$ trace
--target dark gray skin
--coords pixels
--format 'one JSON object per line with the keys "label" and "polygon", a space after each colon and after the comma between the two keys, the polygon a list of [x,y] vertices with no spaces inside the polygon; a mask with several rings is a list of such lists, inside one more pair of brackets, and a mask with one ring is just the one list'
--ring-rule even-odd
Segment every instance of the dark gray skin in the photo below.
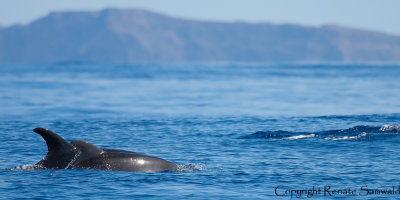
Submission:
{"label": "dark gray skin", "polygon": [[41,128],[35,128],[34,131],[43,137],[48,147],[48,153],[44,158],[35,165],[35,169],[72,169],[76,168],[101,170],[116,171],[145,172],[150,172],[173,171],[178,167],[173,163],[160,158],[140,154],[128,151],[111,149],[101,149],[90,143],[85,141],[72,141],[69,143],[59,135],[47,129]]}

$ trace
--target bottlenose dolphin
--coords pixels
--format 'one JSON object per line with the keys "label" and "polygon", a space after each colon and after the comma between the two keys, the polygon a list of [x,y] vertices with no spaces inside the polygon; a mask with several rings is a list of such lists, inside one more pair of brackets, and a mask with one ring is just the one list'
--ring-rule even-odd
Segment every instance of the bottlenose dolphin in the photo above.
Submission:
{"label": "bottlenose dolphin", "polygon": [[124,150],[106,149],[101,149],[90,143],[85,141],[72,141],[69,143],[59,135],[47,129],[41,128],[36,128],[32,130],[42,136],[48,147],[48,152],[46,156],[33,167],[36,169],[71,169],[78,168],[85,169],[106,170],[113,171],[150,172],[171,171],[176,170],[177,166],[173,163],[160,158],[158,158]]}

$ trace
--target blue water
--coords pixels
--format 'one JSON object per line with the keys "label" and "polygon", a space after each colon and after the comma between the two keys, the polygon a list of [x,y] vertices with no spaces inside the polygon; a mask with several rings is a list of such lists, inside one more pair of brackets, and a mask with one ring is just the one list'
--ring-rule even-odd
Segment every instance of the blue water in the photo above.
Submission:
{"label": "blue water", "polygon": [[[42,65],[0,65],[0,199],[75,199],[258,199],[295,199],[301,195],[301,199],[332,199],[336,198],[353,199],[388,199],[399,198],[400,194],[367,194],[367,188],[382,191],[398,190],[400,183],[400,66],[287,66],[200,64],[106,65],[96,64],[62,63]],[[73,169],[74,170],[32,170],[31,166],[44,157],[47,152],[46,144],[41,137],[31,130],[36,127],[44,127],[53,130],[68,140],[86,140],[102,148],[113,148],[133,151],[160,157],[178,164],[178,172],[140,173]],[[297,190],[309,190],[314,188],[316,192],[307,194]]]}

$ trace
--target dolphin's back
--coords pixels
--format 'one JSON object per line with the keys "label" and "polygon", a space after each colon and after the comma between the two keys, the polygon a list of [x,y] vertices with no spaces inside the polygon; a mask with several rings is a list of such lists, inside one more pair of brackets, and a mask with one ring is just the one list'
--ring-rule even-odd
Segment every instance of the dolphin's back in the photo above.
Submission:
{"label": "dolphin's back", "polygon": [[175,164],[163,159],[123,150],[109,149],[101,149],[90,143],[85,141],[72,141],[69,143],[59,135],[47,129],[41,128],[35,128],[34,131],[42,136],[48,147],[48,153],[43,159],[36,164],[36,168],[43,169],[66,169],[77,168],[102,170],[123,171],[132,171],[155,172],[173,170],[177,167]]}
{"label": "dolphin's back", "polygon": [[176,169],[176,165],[170,162],[163,159],[145,155],[127,151],[121,150],[114,150],[106,149],[103,154],[97,156],[91,157],[87,159],[75,164],[75,168],[82,168],[102,170],[117,171],[126,171],[137,172],[135,171],[151,172],[168,171]]}

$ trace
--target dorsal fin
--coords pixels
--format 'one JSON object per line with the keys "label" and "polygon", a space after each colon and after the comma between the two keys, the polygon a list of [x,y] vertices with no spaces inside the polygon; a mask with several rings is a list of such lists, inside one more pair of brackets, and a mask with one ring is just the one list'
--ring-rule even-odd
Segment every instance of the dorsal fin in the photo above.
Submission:
{"label": "dorsal fin", "polygon": [[62,153],[66,153],[71,151],[75,149],[74,146],[73,146],[60,136],[50,130],[42,128],[35,128],[33,131],[41,135],[46,142],[46,143],[48,147],[48,154]]}
{"label": "dorsal fin", "polygon": [[82,154],[82,158],[88,158],[96,156],[103,153],[105,151],[101,149],[90,143],[86,141],[77,140],[75,141],[71,141],[71,144],[79,150]]}

